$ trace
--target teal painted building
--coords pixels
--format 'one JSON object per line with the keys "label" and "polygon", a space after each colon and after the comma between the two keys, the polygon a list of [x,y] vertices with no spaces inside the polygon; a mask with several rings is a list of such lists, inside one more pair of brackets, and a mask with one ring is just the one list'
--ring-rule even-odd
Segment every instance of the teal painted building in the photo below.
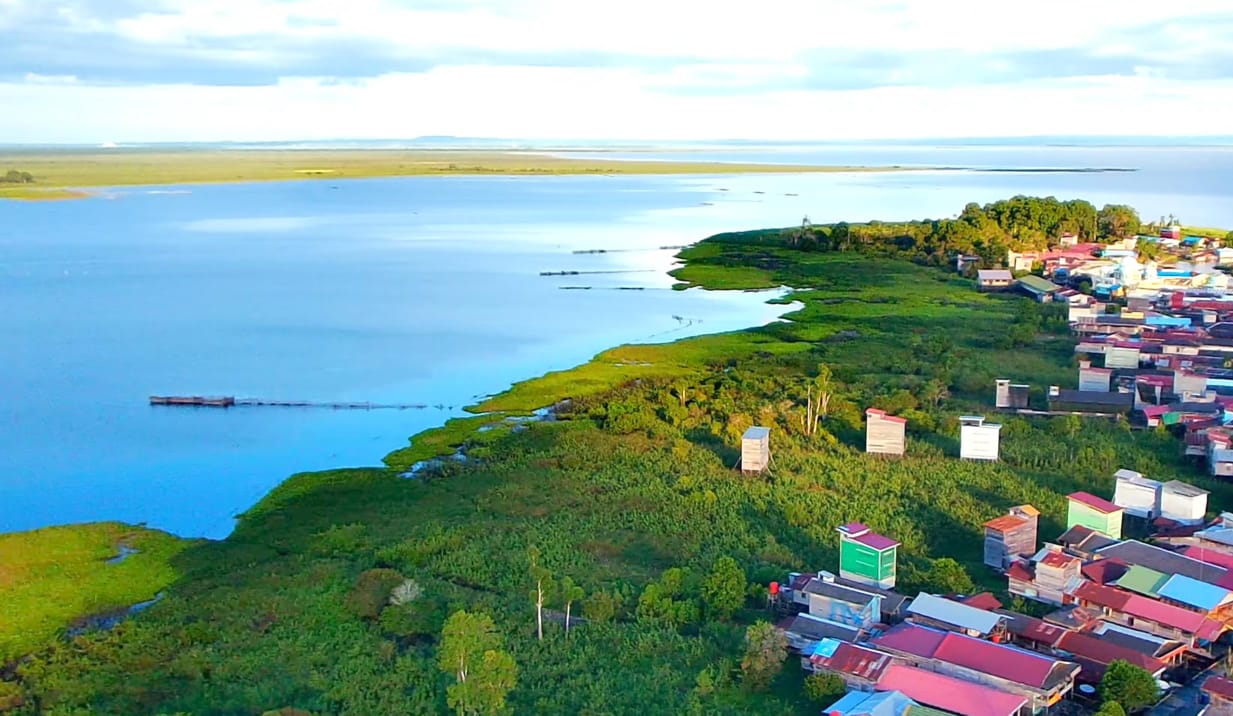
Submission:
{"label": "teal painted building", "polygon": [[869,527],[861,523],[855,522],[839,527],[840,541],[840,577],[861,583],[886,589],[895,587],[897,570],[897,549],[900,543],[894,540],[872,532]]}

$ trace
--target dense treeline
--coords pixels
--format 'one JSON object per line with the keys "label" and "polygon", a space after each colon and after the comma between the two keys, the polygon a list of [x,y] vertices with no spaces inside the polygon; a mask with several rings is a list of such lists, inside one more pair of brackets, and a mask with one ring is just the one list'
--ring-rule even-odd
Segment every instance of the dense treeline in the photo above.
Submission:
{"label": "dense treeline", "polygon": [[[795,286],[802,306],[787,323],[656,347],[656,360],[607,390],[582,393],[555,420],[484,433],[464,461],[449,460],[408,480],[387,469],[297,475],[248,512],[231,538],[186,549],[174,562],[182,577],[161,602],[111,632],[87,634],[32,655],[1,688],[17,694],[14,713],[253,713],[290,706],[313,714],[494,713],[814,713],[835,689],[822,678],[806,684],[766,621],[766,585],[789,572],[838,568],[836,525],[859,519],[901,541],[899,584],[904,593],[1004,590],[1005,582],[982,566],[982,522],[1026,501],[1042,509],[1042,539],[1062,531],[1065,493],[1080,489],[1108,495],[1116,467],[1132,467],[1162,479],[1182,478],[1213,490],[1212,508],[1226,504],[1230,490],[1196,475],[1167,434],[1131,432],[1125,422],[1004,418],[1002,463],[958,461],[957,414],[987,413],[995,377],[1043,384],[1075,384],[1073,347],[1057,309],[1008,296],[980,295],[959,277],[902,261],[871,261],[857,253],[795,251],[754,239],[708,243],[687,252],[691,276]],[[872,405],[909,419],[909,448],[904,459],[880,459],[863,454],[863,409]],[[742,431],[752,423],[772,427],[773,470],[746,477],[733,469]],[[569,374],[550,377],[558,398],[569,394]]]}
{"label": "dense treeline", "polygon": [[[1133,208],[1122,205],[1107,205],[1100,209],[1085,200],[1059,200],[1053,197],[1018,196],[981,206],[970,202],[956,218],[902,222],[839,223],[827,225],[810,225],[807,220],[801,227],[762,233],[763,240],[807,251],[856,251],[903,258],[930,265],[953,265],[955,255],[979,256],[986,267],[1004,264],[1007,250],[1024,251],[1046,249],[1064,234],[1075,234],[1084,242],[1102,242],[1134,235],[1141,227],[1140,217]],[[747,241],[752,234],[729,234],[726,238]]]}

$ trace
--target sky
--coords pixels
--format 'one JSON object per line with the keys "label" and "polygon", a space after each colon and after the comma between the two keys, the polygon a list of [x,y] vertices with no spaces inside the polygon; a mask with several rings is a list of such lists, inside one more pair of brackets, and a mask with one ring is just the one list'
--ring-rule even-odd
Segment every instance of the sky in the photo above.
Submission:
{"label": "sky", "polygon": [[568,140],[712,140],[729,138],[795,140],[1074,135],[1233,135],[1233,0],[742,0],[75,0],[0,0],[0,142],[71,143],[407,138],[428,135]]}

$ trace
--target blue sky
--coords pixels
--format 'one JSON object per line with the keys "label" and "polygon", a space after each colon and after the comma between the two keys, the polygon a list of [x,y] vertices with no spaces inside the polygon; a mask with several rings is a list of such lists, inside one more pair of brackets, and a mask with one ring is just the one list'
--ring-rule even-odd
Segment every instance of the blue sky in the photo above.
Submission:
{"label": "blue sky", "polygon": [[986,0],[770,0],[761,3],[689,0],[345,0],[0,0],[0,142],[107,142],[312,139],[439,135],[571,139],[834,139],[1039,135],[1209,135],[1233,133],[1233,0],[1044,0],[991,3]]}

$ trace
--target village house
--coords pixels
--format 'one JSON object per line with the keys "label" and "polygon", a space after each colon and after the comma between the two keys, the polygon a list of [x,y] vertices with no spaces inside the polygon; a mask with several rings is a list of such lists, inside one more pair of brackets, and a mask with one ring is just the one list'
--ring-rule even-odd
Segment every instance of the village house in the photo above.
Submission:
{"label": "village house", "polygon": [[999,614],[969,606],[964,604],[926,593],[920,593],[907,608],[906,619],[915,624],[962,633],[974,637],[989,638],[1004,634],[1005,630],[1005,619]]}
{"label": "village house", "polygon": [[1161,492],[1160,517],[1184,525],[1196,525],[1201,524],[1205,521],[1207,507],[1208,491],[1177,480],[1172,480],[1163,484]]}
{"label": "village house", "polygon": [[1163,638],[1143,631],[1108,622],[1099,622],[1088,633],[1104,642],[1121,646],[1168,665],[1177,665],[1188,651],[1187,644],[1183,641]]}
{"label": "village house", "polygon": [[1134,396],[1130,393],[1070,390],[1051,385],[1047,398],[1049,411],[1116,415],[1117,414],[1130,414],[1134,405]]}
{"label": "village house", "polygon": [[1148,479],[1135,470],[1120,469],[1114,474],[1115,486],[1113,503],[1124,510],[1125,514],[1137,518],[1150,521],[1160,514],[1160,506],[1162,485],[1159,481]]}
{"label": "village house", "polygon": [[977,271],[977,285],[979,290],[984,291],[1001,291],[1008,290],[1014,281],[1011,271],[1000,269],[983,269]]}
{"label": "village house", "polygon": [[1070,594],[1083,582],[1081,560],[1064,552],[1060,546],[1048,545],[1029,561],[1020,561],[1013,564],[1008,572],[1008,591],[1012,594],[1035,600],[1058,605],[1063,605],[1071,602]]}
{"label": "village house", "polygon": [[836,584],[836,575],[823,571],[813,575],[795,575],[789,586],[794,603],[803,608],[809,615],[860,629],[868,629],[881,620],[881,595],[862,589]]}
{"label": "village house", "polygon": [[1008,645],[911,624],[902,624],[873,639],[872,643],[880,649],[905,660],[915,667],[976,683],[1027,698],[1033,713],[1037,713],[1058,702],[1070,692],[1080,671],[1079,664]]}
{"label": "village house", "polygon": [[1120,540],[1111,538],[1102,533],[1082,525],[1075,525],[1070,527],[1058,538],[1057,542],[1066,552],[1082,559],[1087,560],[1099,558],[1098,552],[1103,548],[1118,544]]}
{"label": "village house", "polygon": [[1000,409],[1021,409],[1029,407],[1030,386],[1026,384],[1015,384],[1005,379],[996,379],[995,384],[995,406]]}
{"label": "village house", "polygon": [[1080,525],[1099,532],[1113,539],[1120,539],[1122,530],[1123,512],[1122,508],[1108,501],[1086,492],[1081,491],[1070,494],[1068,498],[1067,527],[1069,528]]}
{"label": "village house", "polygon": [[840,535],[840,576],[849,580],[885,589],[891,589],[895,585],[897,570],[897,549],[899,545],[897,541],[872,532],[868,526],[855,521],[837,528]]}
{"label": "village house", "polygon": [[1033,275],[1027,275],[1020,278],[1015,284],[1016,290],[1026,295],[1039,303],[1051,302],[1062,287],[1044,278]]}
{"label": "village house", "polygon": [[809,652],[815,644],[826,639],[835,639],[856,642],[864,636],[864,632],[861,628],[804,613],[801,613],[778,622],[776,626],[785,636],[791,649],[798,653],[804,654]]}
{"label": "village house", "polygon": [[852,643],[834,639],[822,639],[807,653],[802,653],[802,665],[807,672],[829,672],[838,675],[849,689],[865,691],[873,689],[887,667],[894,663],[893,657],[886,653]]}
{"label": "village house", "polygon": [[1200,688],[1203,695],[1207,697],[1209,703],[1202,716],[1233,716],[1233,680],[1222,676],[1212,675],[1205,679]]}
{"label": "village house", "polygon": [[902,456],[905,451],[905,437],[907,420],[903,418],[889,415],[884,411],[870,407],[866,412],[867,421],[866,432],[866,452],[872,454]]}
{"label": "village house", "polygon": [[1037,530],[1039,511],[1030,505],[1023,505],[1009,509],[1009,513],[985,523],[984,563],[994,569],[1004,570],[1018,557],[1034,554],[1036,550]]}
{"label": "village house", "polygon": [[1087,392],[1106,393],[1110,391],[1111,381],[1113,370],[1108,368],[1093,367],[1089,360],[1081,360],[1079,371],[1079,392]]}
{"label": "village house", "polygon": [[1223,630],[1222,624],[1201,614],[1130,592],[1086,582],[1075,591],[1075,596],[1081,606],[1099,610],[1103,620],[1144,631],[1163,637],[1185,641],[1191,646],[1213,642]]}
{"label": "village house", "polygon": [[892,664],[884,672],[877,685],[878,690],[897,690],[918,702],[960,716],[1020,716],[1029,712],[1028,701],[1026,697],[964,680],[901,664]]}
{"label": "village house", "polygon": [[1137,541],[1127,540],[1097,550],[1096,555],[1100,558],[1116,559],[1128,565],[1140,565],[1164,574],[1181,574],[1211,584],[1220,584],[1229,574],[1225,568],[1205,563],[1171,550]]}
{"label": "village house", "polygon": [[[869,692],[851,691],[822,711],[827,716],[910,716],[916,716],[922,713],[921,706],[899,691]],[[943,713],[928,709],[935,714]]]}
{"label": "village house", "polygon": [[995,461],[999,460],[1001,424],[985,423],[984,416],[960,416],[960,458],[965,459]]}
{"label": "village house", "polygon": [[1167,667],[1164,662],[1144,655],[1137,651],[1085,633],[1071,631],[1065,634],[1059,642],[1057,648],[1081,666],[1081,673],[1076,677],[1078,681],[1095,685],[1100,683],[1109,664],[1116,660],[1126,661],[1147,671],[1155,677],[1159,677]]}

